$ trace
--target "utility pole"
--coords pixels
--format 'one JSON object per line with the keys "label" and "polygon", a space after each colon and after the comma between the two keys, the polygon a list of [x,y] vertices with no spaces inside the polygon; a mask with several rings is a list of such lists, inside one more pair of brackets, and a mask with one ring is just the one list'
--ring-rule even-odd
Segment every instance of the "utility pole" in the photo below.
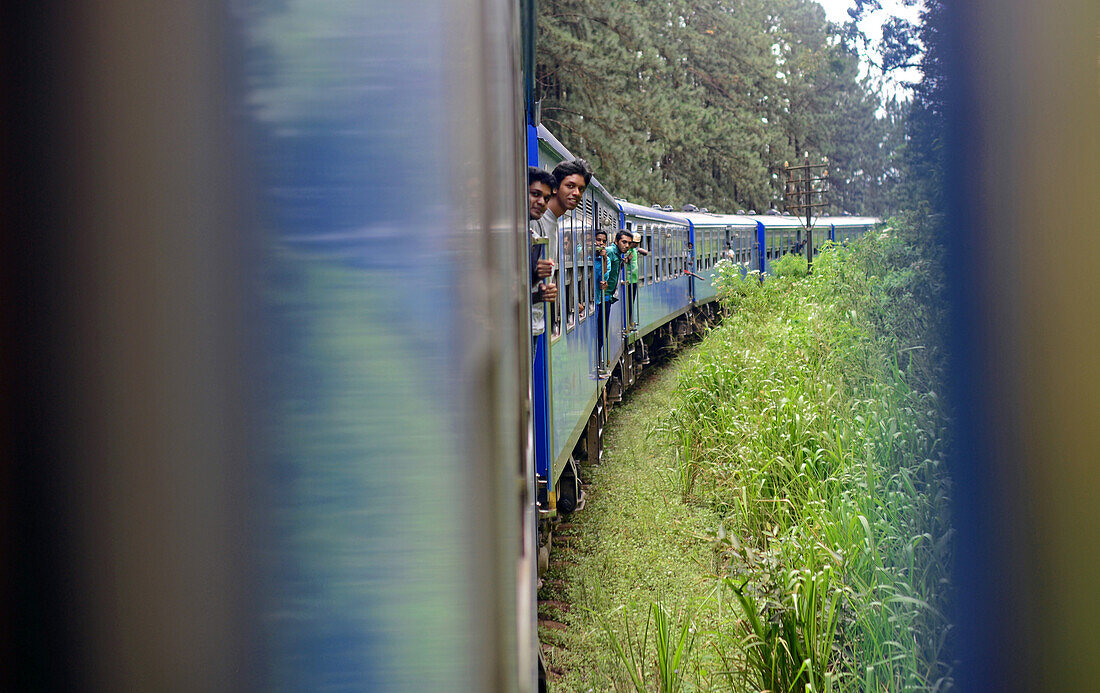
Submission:
{"label": "utility pole", "polygon": [[802,220],[806,235],[805,248],[808,267],[812,272],[814,209],[827,206],[824,195],[829,191],[828,183],[827,158],[823,157],[821,164],[810,164],[808,151],[805,155],[805,164],[792,166],[788,162],[784,162],[786,181],[784,196],[786,210]]}

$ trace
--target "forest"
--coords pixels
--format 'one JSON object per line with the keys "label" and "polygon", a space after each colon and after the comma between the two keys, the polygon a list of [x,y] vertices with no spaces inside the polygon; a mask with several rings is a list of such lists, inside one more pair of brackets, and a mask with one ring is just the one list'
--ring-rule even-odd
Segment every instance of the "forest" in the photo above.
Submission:
{"label": "forest", "polygon": [[[887,216],[923,197],[910,171],[929,150],[917,151],[912,139],[919,119],[911,115],[923,106],[919,86],[913,99],[883,98],[882,80],[860,75],[858,46],[862,37],[854,22],[841,25],[827,22],[823,8],[811,0],[540,0],[539,5],[536,81],[542,121],[573,153],[588,159],[611,192],[640,204],[695,205],[719,212],[783,210],[784,163],[807,158],[813,163],[827,162],[829,181],[826,212]],[[900,66],[917,64],[921,35],[916,26],[895,22],[883,30],[880,75]],[[871,8],[873,1],[862,0],[850,13],[856,19]]]}

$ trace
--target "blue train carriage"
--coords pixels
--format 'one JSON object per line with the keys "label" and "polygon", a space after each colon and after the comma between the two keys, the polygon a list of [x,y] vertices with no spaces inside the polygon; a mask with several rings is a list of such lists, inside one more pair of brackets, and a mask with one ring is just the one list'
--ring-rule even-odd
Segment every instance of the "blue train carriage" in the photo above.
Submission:
{"label": "blue train carriage", "polygon": [[846,216],[823,217],[819,220],[819,224],[827,228],[830,234],[830,239],[839,244],[846,244],[860,237],[880,224],[883,220],[873,217]]}
{"label": "blue train carriage", "polygon": [[775,214],[757,215],[750,214],[749,218],[756,224],[758,243],[760,250],[758,269],[765,273],[772,274],[772,263],[788,253],[804,253],[804,245],[807,239],[804,220],[796,217]]}
{"label": "blue train carriage", "polygon": [[621,382],[625,388],[633,384],[641,370],[649,361],[650,348],[673,344],[692,330],[694,285],[691,275],[694,264],[690,223],[684,215],[658,206],[648,207],[618,200],[623,229],[640,238],[640,247],[649,252],[645,255],[639,254],[637,289],[632,291],[628,283],[618,291],[624,298],[620,303],[628,327],[623,344],[622,358],[616,362],[612,383]]}
{"label": "blue train carriage", "polygon": [[647,207],[620,200],[618,204],[624,229],[640,236],[642,246],[649,254],[639,256],[637,300],[625,300],[622,308],[629,316],[628,323],[636,326],[628,336],[628,342],[634,342],[658,330],[689,310],[692,304],[693,286],[689,273],[692,267],[691,236],[690,224],[685,216],[655,207]]}
{"label": "blue train carriage", "polygon": [[683,215],[691,223],[695,262],[695,272],[699,278],[694,280],[694,297],[696,306],[705,307],[717,299],[717,290],[714,285],[718,263],[725,260],[741,265],[743,273],[761,267],[756,222],[751,218],[741,215],[719,214],[704,212],[690,212]]}
{"label": "blue train carriage", "polygon": [[[609,384],[597,377],[600,366],[619,358],[622,342],[609,337],[602,354],[596,349],[598,324],[596,307],[598,284],[593,236],[597,229],[604,230],[612,240],[619,227],[619,214],[614,199],[594,176],[579,206],[559,219],[557,238],[551,240],[549,252],[556,265],[553,281],[559,286],[559,300],[549,312],[551,364],[548,391],[549,429],[540,433],[548,439],[535,442],[549,450],[548,459],[540,461],[538,472],[540,479],[549,481],[542,508],[544,517],[554,517],[559,512],[568,514],[583,506],[577,463],[579,459],[598,458],[605,408],[604,392]],[[537,128],[539,167],[551,172],[559,162],[575,158],[543,125]],[[611,311],[608,328],[608,335],[619,335],[624,325],[621,314]]]}
{"label": "blue train carriage", "polygon": [[2,477],[17,514],[0,529],[10,581],[0,587],[13,634],[3,689],[374,691],[536,691],[534,577],[523,574],[528,487],[522,485],[528,352],[524,267],[518,6],[514,0],[390,3],[150,3],[120,0],[83,7],[80,22],[36,9],[22,14],[11,74],[43,97],[19,100],[13,113],[20,148],[57,153],[21,171],[37,194],[13,220],[27,228],[1,264],[20,280],[2,298],[21,334],[9,343],[20,374],[10,382],[16,474]]}

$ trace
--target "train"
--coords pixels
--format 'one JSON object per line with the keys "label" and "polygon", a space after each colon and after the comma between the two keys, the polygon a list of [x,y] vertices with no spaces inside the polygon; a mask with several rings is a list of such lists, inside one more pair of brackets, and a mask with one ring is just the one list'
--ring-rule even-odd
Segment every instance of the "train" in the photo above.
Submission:
{"label": "train", "polygon": [[[706,211],[672,211],[671,206],[642,206],[611,195],[596,175],[586,191],[581,205],[558,220],[553,282],[561,288],[561,296],[550,324],[551,362],[548,374],[537,374],[535,391],[536,409],[548,411],[550,421],[536,424],[537,475],[551,489],[542,509],[551,514],[563,503],[564,512],[572,512],[578,502],[576,459],[597,458],[606,402],[617,402],[647,362],[653,340],[668,344],[688,335],[715,316],[717,264],[724,259],[737,264],[742,272],[757,271],[764,277],[772,272],[772,263],[786,253],[801,251],[812,238],[810,256],[815,256],[826,240],[845,244],[874,228],[880,219],[848,216],[814,218],[808,233],[802,220],[781,214],[717,214]],[[596,230],[606,231],[610,240],[621,229],[640,239],[639,278],[636,296],[621,287],[609,313],[603,354],[597,351],[596,321],[597,259],[591,244]],[[551,171],[560,162],[576,158],[541,124],[536,127],[538,159],[529,163]],[[597,375],[604,368],[611,374],[605,383]],[[625,282],[625,268],[618,279]]]}
{"label": "train", "polygon": [[[543,363],[533,362],[529,326],[526,167],[547,168],[574,156],[539,121],[533,86],[534,0],[418,0],[400,3],[294,2],[147,4],[125,0],[82,10],[78,20],[31,6],[21,10],[19,54],[52,57],[12,63],[11,83],[28,87],[13,111],[13,160],[25,161],[17,238],[4,262],[14,287],[4,312],[21,334],[8,353],[12,464],[5,478],[13,520],[5,528],[9,629],[6,689],[533,691],[539,688],[535,585],[557,519],[584,506],[579,460],[598,458],[607,409],[635,382],[656,349],[683,338],[716,315],[714,272],[722,258],[762,272],[803,240],[799,221],[779,215],[723,214],[640,205],[617,198],[595,178],[579,208],[559,222],[555,280],[562,288]],[[605,350],[597,351],[592,236],[596,228],[637,233],[645,250],[636,300],[619,300],[609,313]],[[874,227],[875,218],[818,218],[813,240],[846,242]]]}

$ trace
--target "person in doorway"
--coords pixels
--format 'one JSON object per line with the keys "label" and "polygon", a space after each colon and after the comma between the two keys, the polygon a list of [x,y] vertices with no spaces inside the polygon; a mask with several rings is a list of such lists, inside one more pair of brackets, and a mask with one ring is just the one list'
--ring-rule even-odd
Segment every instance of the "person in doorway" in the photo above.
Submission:
{"label": "person in doorway", "polygon": [[[545,211],[537,221],[540,235],[548,240],[549,258],[554,261],[553,271],[557,272],[560,264],[557,260],[559,255],[561,243],[559,231],[559,219],[579,205],[584,193],[592,178],[592,172],[587,162],[582,159],[575,159],[570,161],[563,161],[556,166],[552,174],[554,179],[553,194],[547,203]],[[560,331],[560,312],[555,312],[551,327],[555,335]]]}
{"label": "person in doorway", "polygon": [[[619,230],[615,237],[615,244],[605,250],[604,263],[605,268],[600,284],[600,294],[597,298],[597,303],[600,314],[598,343],[600,348],[601,359],[603,352],[603,343],[606,337],[609,313],[611,305],[618,300],[614,295],[622,277],[622,272],[633,241],[633,236],[629,231]],[[601,379],[609,377],[610,373],[608,366],[604,361],[598,375]]]}
{"label": "person in doorway", "polygon": [[558,292],[556,284],[544,281],[552,276],[554,265],[553,260],[544,256],[546,244],[540,240],[547,238],[539,221],[545,214],[548,204],[554,193],[554,177],[550,173],[535,167],[528,167],[529,230],[531,235],[530,281],[532,289],[531,300],[532,335],[536,338],[545,331],[545,310],[543,304],[556,301]]}
{"label": "person in doorway", "polygon": [[627,264],[628,306],[630,318],[629,330],[637,330],[638,311],[637,300],[638,291],[640,255],[648,255],[649,251],[641,246],[642,234],[634,233],[632,237]]}

